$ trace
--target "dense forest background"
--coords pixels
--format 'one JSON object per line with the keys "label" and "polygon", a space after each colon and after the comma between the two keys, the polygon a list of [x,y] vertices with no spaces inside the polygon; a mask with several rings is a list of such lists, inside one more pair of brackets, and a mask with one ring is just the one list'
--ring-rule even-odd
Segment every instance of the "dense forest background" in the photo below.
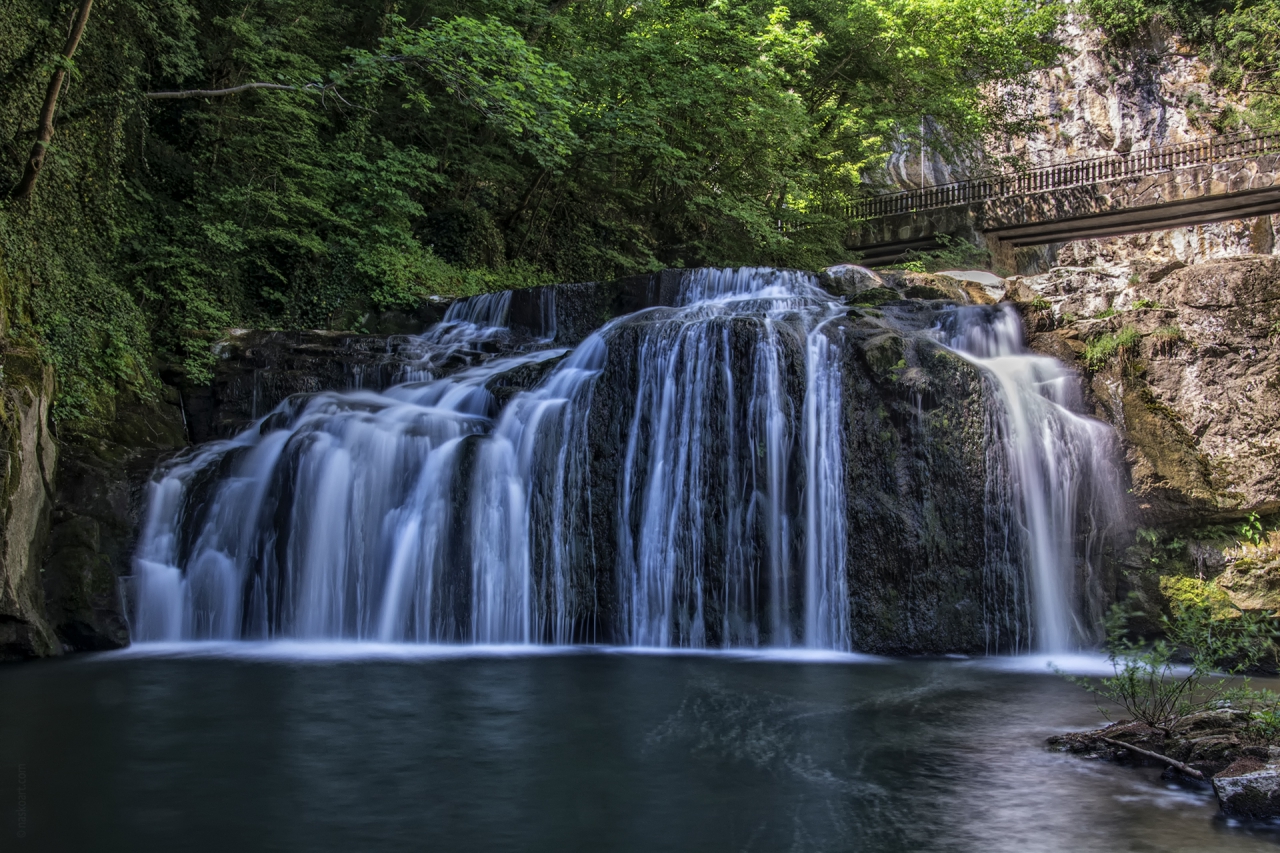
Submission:
{"label": "dense forest background", "polygon": [[[416,305],[429,294],[457,295],[559,280],[596,280],[665,266],[767,264],[814,268],[846,259],[841,208],[863,191],[862,176],[895,146],[912,145],[926,115],[960,151],[993,135],[1024,132],[1032,125],[1017,87],[1029,72],[1056,63],[1061,51],[1055,37],[1066,8],[1057,0],[798,0],[786,6],[752,0],[495,0],[401,3],[384,0],[97,0],[73,58],[60,56],[86,1],[0,0],[0,193],[28,170],[51,78],[62,69],[52,141],[32,192],[0,200],[0,275],[8,345],[34,347],[54,364],[60,384],[55,418],[67,430],[110,417],[117,393],[151,394],[162,370],[198,383],[208,373],[212,341],[227,327],[357,329],[364,312]],[[1233,4],[1134,0],[1085,0],[1084,8],[1119,44],[1161,20],[1221,56],[1225,84],[1262,91],[1276,83],[1277,0]]]}

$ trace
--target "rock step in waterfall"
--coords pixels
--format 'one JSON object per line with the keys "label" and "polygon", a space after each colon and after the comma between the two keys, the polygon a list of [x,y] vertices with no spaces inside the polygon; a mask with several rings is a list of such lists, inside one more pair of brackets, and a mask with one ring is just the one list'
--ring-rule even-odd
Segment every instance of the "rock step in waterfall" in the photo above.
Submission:
{"label": "rock step in waterfall", "polygon": [[[236,437],[196,447],[157,471],[135,561],[132,628],[136,640],[338,638],[400,642],[551,643],[602,642],[651,647],[786,647],[880,651],[1017,651],[1066,648],[1090,640],[1088,600],[1097,544],[1114,509],[1113,439],[1107,427],[1079,414],[1077,379],[1061,365],[1022,348],[1020,319],[1011,309],[906,301],[871,310],[851,308],[819,287],[816,275],[792,271],[743,269],[686,271],[671,302],[614,318],[570,350],[556,347],[555,289],[541,293],[542,336],[509,335],[510,292],[476,297],[453,305],[443,321],[401,347],[413,355],[395,386],[292,397]],[[495,395],[517,375],[525,390]]]}

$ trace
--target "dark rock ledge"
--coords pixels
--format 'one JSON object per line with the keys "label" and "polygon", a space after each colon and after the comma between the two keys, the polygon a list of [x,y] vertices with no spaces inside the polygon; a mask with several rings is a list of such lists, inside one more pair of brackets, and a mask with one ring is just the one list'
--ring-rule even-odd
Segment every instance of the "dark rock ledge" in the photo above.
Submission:
{"label": "dark rock ledge", "polygon": [[1213,787],[1223,814],[1229,817],[1250,820],[1280,818],[1280,746],[1273,745],[1254,725],[1252,713],[1237,709],[1217,709],[1192,714],[1165,728],[1153,727],[1141,722],[1123,720],[1098,730],[1054,735],[1047,740],[1051,750],[1075,754],[1088,759],[1113,761],[1124,764],[1165,766],[1163,778],[1207,782]]}

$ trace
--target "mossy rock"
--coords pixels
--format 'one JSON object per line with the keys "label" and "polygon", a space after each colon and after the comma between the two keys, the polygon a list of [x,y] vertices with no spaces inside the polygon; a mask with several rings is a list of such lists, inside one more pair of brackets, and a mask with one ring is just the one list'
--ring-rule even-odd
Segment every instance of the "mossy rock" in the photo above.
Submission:
{"label": "mossy rock", "polygon": [[903,296],[895,290],[883,287],[876,287],[863,291],[851,300],[853,305],[869,307],[877,307],[889,302],[901,300]]}
{"label": "mossy rock", "polygon": [[913,285],[906,288],[903,295],[908,298],[913,299],[936,300],[953,300],[953,296],[949,293],[941,289],[935,287],[922,285]]}
{"label": "mossy rock", "polygon": [[1214,582],[1187,576],[1162,576],[1159,581],[1160,590],[1172,610],[1187,608],[1208,608],[1218,615],[1227,617],[1234,609],[1230,596]]}
{"label": "mossy rock", "polygon": [[871,338],[861,344],[861,348],[867,365],[874,377],[882,383],[891,381],[897,378],[896,371],[906,368],[905,355],[905,343],[902,337],[889,331]]}
{"label": "mossy rock", "polygon": [[1269,559],[1246,558],[1235,560],[1218,579],[1218,585],[1236,606],[1243,610],[1267,611],[1280,611],[1280,557]]}

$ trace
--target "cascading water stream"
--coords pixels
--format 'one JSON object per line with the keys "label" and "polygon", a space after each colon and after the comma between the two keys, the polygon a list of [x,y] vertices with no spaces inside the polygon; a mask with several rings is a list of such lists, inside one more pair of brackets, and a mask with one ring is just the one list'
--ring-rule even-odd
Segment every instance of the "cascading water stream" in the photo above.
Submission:
{"label": "cascading water stream", "polygon": [[[634,645],[729,645],[790,644],[803,635],[807,644],[848,648],[848,608],[838,526],[817,518],[839,500],[838,479],[806,476],[818,496],[801,504],[793,499],[795,458],[808,454],[820,472],[839,471],[839,436],[831,421],[839,392],[808,395],[802,410],[793,405],[812,357],[828,392],[839,384],[826,337],[813,344],[805,337],[840,308],[807,274],[746,269],[686,275],[676,307],[651,309],[610,322],[559,364],[542,384],[498,410],[486,385],[511,369],[562,356],[556,349],[492,358],[486,351],[505,341],[510,293],[455,303],[441,323],[400,347],[406,382],[381,393],[361,390],[293,399],[233,440],[211,443],[167,468],[156,482],[136,561],[134,634],[140,639],[292,637],[370,638],[387,641],[566,642],[585,637],[573,572],[590,559],[585,509],[592,498],[586,478],[592,388],[614,349],[636,346],[635,376],[618,495],[616,517],[620,624],[612,634]],[[795,619],[796,604],[810,586],[832,593],[814,603],[825,615]],[[793,568],[806,562],[814,582],[793,583]],[[804,550],[804,527],[826,544]],[[835,617],[836,628],[811,631],[805,627]],[[458,363],[471,365],[440,379],[435,373]],[[708,542],[714,540],[717,565],[708,567]]]}
{"label": "cascading water stream", "polygon": [[1011,306],[955,309],[945,318],[940,331],[948,346],[979,368],[988,379],[992,393],[988,403],[988,559],[1027,567],[1034,638],[1030,646],[1041,652],[1059,652],[1082,647],[1092,641],[1092,631],[1080,621],[1078,600],[1083,596],[1100,534],[1119,516],[1119,492],[1113,462],[1117,457],[1114,433],[1106,424],[1082,415],[1077,375],[1055,359],[1029,352],[1023,343],[1022,319]]}
{"label": "cascading water stream", "polygon": [[479,345],[503,337],[509,293],[453,305],[444,321],[416,340],[415,379],[382,392],[359,390],[291,399],[234,439],[207,444],[168,467],[154,483],[135,563],[134,635],[141,640],[291,636],[307,638],[345,637],[427,641],[466,640],[489,613],[467,613],[451,560],[465,550],[456,534],[455,482],[467,438],[488,432],[496,405],[486,384],[507,371],[560,356],[565,351],[551,349],[486,360],[441,379],[428,378],[436,365],[472,362],[487,356]]}
{"label": "cascading water stream", "polygon": [[[401,383],[381,392],[359,389],[291,398],[235,438],[198,447],[157,473],[135,561],[133,631],[137,640],[296,638],[362,639],[389,642],[566,643],[601,641],[652,647],[804,646],[849,651],[857,645],[855,586],[862,556],[850,549],[857,523],[849,513],[847,309],[806,273],[744,268],[686,272],[671,303],[613,319],[571,351],[556,348],[554,290],[541,293],[542,338],[521,338],[505,326],[513,295],[496,294],[455,303],[439,325],[395,345]],[[987,560],[1010,578],[1029,571],[1034,603],[1031,621],[1039,649],[1064,649],[1088,634],[1074,623],[1077,522],[1109,482],[1106,427],[1070,412],[1070,375],[1055,361],[1025,354],[1012,310],[956,309],[944,315],[939,335],[989,377]],[[1023,638],[998,638],[995,648],[1028,648]],[[501,406],[493,391],[513,380],[528,390],[504,392]]]}
{"label": "cascading water stream", "polygon": [[[793,460],[804,451],[804,413],[793,405],[795,387],[804,387],[806,338],[822,320],[841,310],[809,274],[756,269],[695,271],[686,278],[677,308],[657,310],[601,331],[606,340],[620,338],[639,322],[634,388],[619,497],[618,552],[625,642],[645,646],[760,645],[787,646],[799,639],[794,622],[793,568],[805,563],[796,528],[805,521],[793,498]],[[812,417],[818,417],[830,400],[814,401]],[[828,443],[815,448],[839,455],[839,446]]]}

